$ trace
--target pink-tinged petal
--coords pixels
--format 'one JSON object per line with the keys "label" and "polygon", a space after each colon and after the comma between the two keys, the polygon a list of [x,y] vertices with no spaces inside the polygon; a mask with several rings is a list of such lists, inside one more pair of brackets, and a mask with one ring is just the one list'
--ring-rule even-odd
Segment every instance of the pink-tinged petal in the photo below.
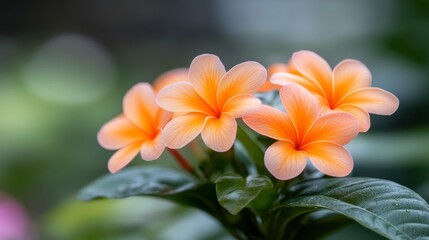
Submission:
{"label": "pink-tinged petal", "polygon": [[296,142],[296,132],[295,128],[287,114],[275,108],[266,105],[262,105],[262,106],[252,113],[243,117],[243,121],[253,130],[260,134],[274,139],[281,140],[285,140],[293,142]]}
{"label": "pink-tinged petal", "polygon": [[141,142],[138,142],[131,144],[123,148],[122,148],[113,154],[108,163],[108,168],[111,173],[114,173],[120,170],[131,162],[139,152],[140,150]]}
{"label": "pink-tinged petal", "polygon": [[126,117],[137,126],[151,134],[157,134],[153,131],[157,129],[155,121],[158,108],[159,108],[155,101],[155,94],[150,84],[146,83],[140,83],[133,86],[126,94],[123,101],[123,110]]}
{"label": "pink-tinged petal", "polygon": [[338,177],[342,177],[346,176],[352,172],[353,166],[353,160],[349,152],[343,147],[339,145],[333,143],[327,142],[317,142],[305,146],[302,150],[306,152],[312,163],[319,171],[330,176]]}
{"label": "pink-tinged petal", "polygon": [[228,113],[235,118],[239,118],[254,111],[260,107],[261,105],[261,101],[253,95],[249,95],[245,94],[247,95],[240,95],[232,98],[228,101],[225,104],[222,110],[222,112],[224,112]]}
{"label": "pink-tinged petal", "polygon": [[111,150],[115,150],[123,147],[129,144],[140,140],[149,139],[150,135],[139,128],[132,123],[124,116],[120,115],[103,125],[98,133],[97,138],[99,143],[103,148]]}
{"label": "pink-tinged petal", "polygon": [[140,152],[140,154],[143,160],[150,161],[158,159],[164,151],[165,147],[164,143],[163,143],[161,138],[161,134],[160,134],[154,139],[152,139],[144,141],[141,145]]}
{"label": "pink-tinged petal", "polygon": [[157,114],[157,118],[158,128],[161,129],[172,119],[174,113],[166,111],[161,108],[160,107]]}
{"label": "pink-tinged petal", "polygon": [[305,135],[309,128],[311,126],[318,116],[318,105],[315,97],[302,87],[294,84],[290,84],[283,87],[280,91],[280,97],[283,104],[297,132],[297,138],[302,139]]}
{"label": "pink-tinged petal", "polygon": [[204,127],[201,134],[203,140],[206,145],[211,149],[218,152],[224,152],[230,149],[235,141],[237,130],[237,123],[234,117],[227,113],[223,113],[219,118],[212,117],[208,117]]}
{"label": "pink-tinged petal", "polygon": [[281,73],[276,73],[271,77],[270,81],[275,84],[282,85],[282,86],[292,84],[297,84],[303,87],[314,94],[321,95],[319,96],[324,96],[324,92],[323,91],[320,87],[318,83],[311,79],[301,76],[290,73],[286,73],[280,72]]}
{"label": "pink-tinged petal", "polygon": [[331,69],[328,63],[321,57],[315,53],[310,51],[299,51],[294,53],[291,59],[294,67],[302,74],[306,77],[318,83],[325,93],[326,98],[330,99],[332,92],[332,76]]}
{"label": "pink-tinged petal", "polygon": [[200,96],[213,108],[217,109],[217,102],[216,95],[219,84],[226,71],[224,66],[218,57],[214,55],[210,54],[203,54],[196,57],[192,62],[190,66],[189,73],[189,77],[190,81]]}
{"label": "pink-tinged petal", "polygon": [[161,134],[162,142],[168,147],[172,149],[176,149],[180,148],[184,146],[197,137],[203,128],[206,120],[207,116],[206,114],[198,113],[186,113],[188,114],[181,115],[174,118],[165,126]]}
{"label": "pink-tinged petal", "polygon": [[157,93],[163,88],[173,83],[184,81],[189,81],[189,70],[186,68],[178,68],[166,72],[162,74],[154,80],[153,85],[154,92]]}
{"label": "pink-tinged petal", "polygon": [[341,101],[341,104],[353,104],[358,106],[370,113],[382,115],[390,115],[394,113],[397,109],[399,105],[399,101],[397,97],[391,93],[382,89],[378,88],[374,88],[363,88],[355,91],[350,94]]}
{"label": "pink-tinged petal", "polygon": [[307,133],[303,141],[303,145],[310,143],[319,141],[323,141],[335,143],[340,145],[344,145],[351,141],[352,139],[356,137],[359,132],[359,123],[357,119],[352,115],[348,113],[340,112],[330,112],[318,118],[311,127]]}
{"label": "pink-tinged petal", "polygon": [[211,115],[215,114],[214,111],[195,90],[191,83],[185,82],[177,82],[179,83],[174,83],[162,89],[158,94],[156,98],[157,103],[164,109],[171,112],[198,112],[205,113]]}
{"label": "pink-tinged petal", "polygon": [[277,84],[273,84],[270,80],[271,76],[276,73],[281,72],[287,72],[288,70],[288,65],[286,64],[278,63],[270,65],[267,69],[267,76],[266,80],[262,86],[258,89],[258,92],[265,92],[273,90],[278,90],[282,87],[281,86]]}
{"label": "pink-tinged petal", "polygon": [[218,102],[218,106],[221,107],[229,100],[233,97],[244,94],[254,94],[265,81],[267,73],[265,68],[260,64],[256,62],[248,61],[235,66],[226,73],[222,79],[219,85],[217,97]]}
{"label": "pink-tinged petal", "polygon": [[370,126],[370,117],[367,111],[366,111],[359,107],[355,105],[349,104],[344,104],[346,105],[342,105],[334,110],[339,111],[350,113],[351,114],[358,120],[359,124],[359,131],[362,132],[366,132],[369,130]]}
{"label": "pink-tinged petal", "polygon": [[278,141],[270,146],[266,151],[264,158],[265,166],[274,177],[280,180],[288,180],[293,178],[301,174],[304,169],[306,165],[307,157],[306,153],[302,151],[298,151],[294,148],[293,144],[287,141]]}
{"label": "pink-tinged petal", "polygon": [[334,68],[333,73],[333,82],[334,90],[332,102],[335,103],[339,102],[342,98],[346,96],[353,91],[362,88],[371,87],[372,78],[371,73],[367,67],[362,63],[360,61],[348,59],[341,62]]}
{"label": "pink-tinged petal", "polygon": [[332,110],[329,103],[326,99],[319,95],[313,95],[315,98],[318,105],[318,111],[320,115],[323,115],[332,111]]}

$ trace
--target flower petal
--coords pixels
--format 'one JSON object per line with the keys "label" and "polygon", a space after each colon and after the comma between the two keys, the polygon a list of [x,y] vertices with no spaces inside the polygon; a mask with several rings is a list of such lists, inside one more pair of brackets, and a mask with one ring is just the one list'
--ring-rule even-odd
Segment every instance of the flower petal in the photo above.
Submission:
{"label": "flower petal", "polygon": [[268,148],[265,153],[264,159],[265,165],[271,174],[276,178],[280,180],[286,180],[291,179],[299,175],[304,169],[306,165],[307,157],[306,153],[302,151],[298,151],[294,148],[293,144],[287,141],[277,141]]}
{"label": "flower petal", "polygon": [[318,116],[318,106],[315,97],[302,87],[294,84],[290,84],[283,87],[280,91],[280,97],[283,104],[297,132],[297,138],[302,139],[305,135],[309,128],[311,126]]}
{"label": "flower petal", "polygon": [[340,145],[344,145],[351,141],[352,139],[356,137],[359,132],[359,123],[357,119],[352,115],[348,113],[340,112],[330,112],[318,118],[311,127],[308,132],[303,141],[303,145],[310,143],[319,141],[323,141],[335,143]]}
{"label": "flower petal", "polygon": [[264,82],[266,78],[267,73],[265,68],[260,64],[256,62],[248,61],[235,66],[226,73],[219,84],[218,92],[217,97],[218,102],[218,106],[221,107],[230,99],[235,96],[246,94],[254,94]]}
{"label": "flower petal", "polygon": [[302,150],[306,152],[312,163],[318,170],[328,175],[336,177],[343,177],[349,175],[353,168],[353,160],[349,152],[343,147],[339,145],[333,143],[325,142],[316,142],[318,143],[307,144]]}
{"label": "flower petal", "polygon": [[315,53],[310,51],[298,51],[293,54],[291,60],[295,68],[306,77],[309,78],[318,83],[323,90],[325,94],[324,96],[329,99],[332,93],[332,78],[331,69],[328,63],[321,57]]}
{"label": "flower petal", "polygon": [[127,119],[123,114],[113,119],[103,125],[98,133],[97,138],[99,143],[103,148],[111,150],[115,150],[123,147],[133,142],[150,138],[149,134],[140,129]]}
{"label": "flower petal", "polygon": [[352,104],[344,104],[346,105],[342,105],[334,110],[339,111],[341,111],[346,112],[351,114],[358,120],[359,124],[359,131],[362,132],[366,132],[369,130],[370,126],[370,117],[368,113],[368,112],[357,106]]}
{"label": "flower petal", "polygon": [[108,163],[108,168],[111,173],[114,173],[120,170],[131,162],[134,158],[139,152],[140,150],[141,142],[137,142],[132,144],[131,144],[123,148],[122,148],[113,154]]}
{"label": "flower petal", "polygon": [[271,77],[270,81],[275,84],[282,85],[282,86],[292,84],[297,84],[303,87],[309,91],[315,94],[319,95],[324,96],[324,92],[320,89],[319,84],[314,81],[310,79],[290,73],[286,73],[280,72],[282,73],[276,73]]}
{"label": "flower petal", "polygon": [[159,109],[157,115],[157,117],[158,129],[162,129],[172,118],[174,113],[166,111],[164,109],[160,108]]}
{"label": "flower petal", "polygon": [[365,65],[359,61],[350,59],[348,59],[341,62],[334,68],[333,73],[333,84],[334,88],[333,97],[332,101],[335,103],[339,102],[342,98],[346,96],[353,91],[362,88],[371,87],[372,78],[371,73]]}
{"label": "flower petal", "polygon": [[382,89],[378,88],[374,88],[370,87],[371,88],[362,88],[353,92],[346,97],[341,101],[341,104],[353,104],[358,106],[370,113],[382,115],[390,115],[394,113],[397,109],[399,105],[399,101],[397,97],[391,93]]}
{"label": "flower petal", "polygon": [[235,141],[237,130],[237,123],[234,117],[227,113],[222,113],[219,119],[214,117],[208,117],[204,127],[202,131],[202,138],[205,144],[211,149],[218,152],[224,152],[230,149]]}
{"label": "flower petal", "polygon": [[281,140],[285,140],[293,142],[297,141],[296,140],[296,133],[295,128],[287,114],[275,108],[266,105],[262,105],[259,109],[250,114],[243,117],[243,121],[253,130],[263,135],[274,139]]}
{"label": "flower petal", "polygon": [[154,139],[147,140],[142,143],[141,146],[140,150],[140,154],[143,160],[150,161],[155,160],[159,158],[163,152],[165,148],[165,146],[161,139],[161,134],[157,134],[159,135]]}
{"label": "flower petal", "polygon": [[282,87],[281,86],[277,84],[273,84],[270,80],[271,76],[276,73],[283,72],[287,72],[288,70],[288,65],[286,64],[278,63],[270,65],[267,69],[267,76],[266,80],[262,86],[260,88],[259,86],[258,92],[265,92],[273,90],[278,90]]}
{"label": "flower petal", "polygon": [[326,99],[319,95],[313,95],[315,98],[318,105],[318,111],[320,115],[323,115],[332,111],[333,111],[330,107],[330,105],[328,101]]}
{"label": "flower petal", "polygon": [[194,58],[190,66],[189,73],[189,77],[190,81],[198,94],[213,108],[217,109],[217,101],[216,96],[218,87],[221,80],[225,73],[225,67],[217,56],[210,54],[203,54]]}
{"label": "flower petal", "polygon": [[182,115],[178,116],[171,120],[164,128],[161,134],[162,142],[168,147],[173,149],[177,149],[183,147],[191,141],[200,133],[204,126],[206,119],[207,115],[200,113],[189,113]]}
{"label": "flower petal", "polygon": [[261,105],[261,101],[253,95],[246,94],[244,95],[235,96],[225,103],[225,104],[222,110],[222,112],[224,112],[228,113],[235,118],[239,118],[254,111],[260,107]]}
{"label": "flower petal", "polygon": [[178,82],[185,81],[189,81],[189,70],[186,68],[178,68],[166,72],[162,74],[153,81],[153,88],[155,93],[157,93],[163,88],[173,83]]}
{"label": "flower petal", "polygon": [[151,134],[156,134],[157,127],[155,121],[157,112],[159,108],[155,101],[155,94],[150,84],[146,83],[140,83],[133,86],[126,94],[123,101],[123,110],[126,117],[137,126]]}
{"label": "flower petal", "polygon": [[158,94],[156,100],[159,105],[164,109],[171,112],[198,112],[205,113],[210,115],[215,114],[214,111],[195,90],[191,83],[185,82],[177,82],[179,83],[174,83],[162,89]]}

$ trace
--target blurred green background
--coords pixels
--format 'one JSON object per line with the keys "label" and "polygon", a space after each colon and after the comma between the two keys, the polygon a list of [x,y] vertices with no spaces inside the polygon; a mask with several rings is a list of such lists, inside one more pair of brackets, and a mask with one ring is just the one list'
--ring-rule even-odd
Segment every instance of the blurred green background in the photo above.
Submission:
{"label": "blurred green background", "polygon": [[[45,0],[35,1],[6,0],[0,3],[0,191],[14,198],[23,205],[30,222],[29,239],[77,240],[94,239],[231,239],[214,220],[200,212],[183,208],[164,201],[148,198],[134,198],[117,201],[78,202],[75,197],[78,190],[95,178],[107,173],[106,163],[112,152],[103,149],[97,144],[96,135],[100,126],[121,112],[122,97],[131,86],[142,81],[149,82],[165,71],[179,67],[187,67],[195,56],[204,53],[213,53],[220,57],[227,69],[243,61],[254,60],[266,66],[276,62],[287,62],[293,52],[306,49],[317,52],[333,66],[345,58],[357,59],[365,63],[373,73],[373,86],[384,88],[400,98],[400,108],[392,117],[372,116],[372,127],[368,133],[362,134],[348,146],[355,160],[354,176],[367,176],[392,180],[411,188],[429,200],[429,2],[424,0],[394,1],[390,0],[264,1],[249,0],[191,1],[86,0],[64,1]],[[330,237],[334,239],[382,239],[355,224]],[[167,155],[160,160],[149,163],[137,160],[132,165],[156,164],[175,165]]]}

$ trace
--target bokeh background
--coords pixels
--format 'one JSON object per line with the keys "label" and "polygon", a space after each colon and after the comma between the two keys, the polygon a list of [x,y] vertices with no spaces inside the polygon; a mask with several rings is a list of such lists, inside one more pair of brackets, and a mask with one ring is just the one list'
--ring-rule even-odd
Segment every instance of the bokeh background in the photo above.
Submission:
{"label": "bokeh background", "polygon": [[[355,160],[354,176],[367,176],[393,180],[414,190],[429,200],[429,2],[424,0],[388,0],[266,1],[246,0],[192,1],[86,0],[64,1],[45,0],[35,1],[5,0],[0,5],[0,201],[12,203],[16,216],[8,218],[9,223],[15,218],[18,232],[24,232],[22,239],[75,240],[112,239],[231,239],[214,220],[203,213],[151,198],[133,198],[117,201],[109,200],[92,203],[82,203],[74,198],[79,189],[97,177],[107,173],[106,164],[112,152],[103,149],[96,143],[96,134],[101,125],[121,112],[122,97],[131,86],[141,81],[150,82],[163,72],[178,67],[187,67],[195,56],[202,53],[212,53],[219,56],[227,68],[244,61],[255,60],[266,66],[276,62],[287,62],[293,52],[305,49],[317,52],[333,66],[345,58],[358,59],[365,63],[373,73],[373,86],[381,87],[397,95],[401,103],[398,111],[392,117],[372,116],[372,127],[368,133],[362,134],[348,146]],[[351,225],[328,239],[383,239],[356,225]],[[175,165],[167,155],[152,164],[136,160],[133,165],[156,164]]]}

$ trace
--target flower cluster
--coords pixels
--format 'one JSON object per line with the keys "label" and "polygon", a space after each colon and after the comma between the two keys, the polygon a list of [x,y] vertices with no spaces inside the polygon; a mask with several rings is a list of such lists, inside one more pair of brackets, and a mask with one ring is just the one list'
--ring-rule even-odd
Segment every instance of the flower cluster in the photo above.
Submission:
{"label": "flower cluster", "polygon": [[[331,176],[341,177],[349,174],[353,167],[352,155],[343,147],[361,132],[367,132],[370,126],[369,113],[385,115],[394,114],[400,102],[393,94],[379,88],[371,87],[371,74],[365,65],[355,60],[343,60],[332,70],[327,62],[317,54],[309,51],[295,52],[288,64],[277,64],[269,67],[268,72],[261,64],[249,61],[237,65],[227,71],[218,57],[210,54],[204,54],[196,57],[188,69],[177,69],[164,74],[154,81],[153,87],[147,83],[139,83],[127,92],[123,101],[123,113],[107,123],[99,130],[98,139],[100,145],[107,149],[118,150],[109,161],[108,168],[113,173],[123,168],[140,152],[141,158],[145,160],[156,160],[166,148],[171,150],[174,156],[175,150],[186,146],[200,134],[205,146],[217,152],[224,152],[230,150],[236,140],[237,130],[237,119],[241,118],[248,127],[258,133],[277,141],[266,149],[264,159],[266,168],[276,179],[285,180],[298,176],[304,169],[308,158],[319,171]],[[278,109],[264,104],[256,97],[255,92],[278,91],[284,109]]]}

